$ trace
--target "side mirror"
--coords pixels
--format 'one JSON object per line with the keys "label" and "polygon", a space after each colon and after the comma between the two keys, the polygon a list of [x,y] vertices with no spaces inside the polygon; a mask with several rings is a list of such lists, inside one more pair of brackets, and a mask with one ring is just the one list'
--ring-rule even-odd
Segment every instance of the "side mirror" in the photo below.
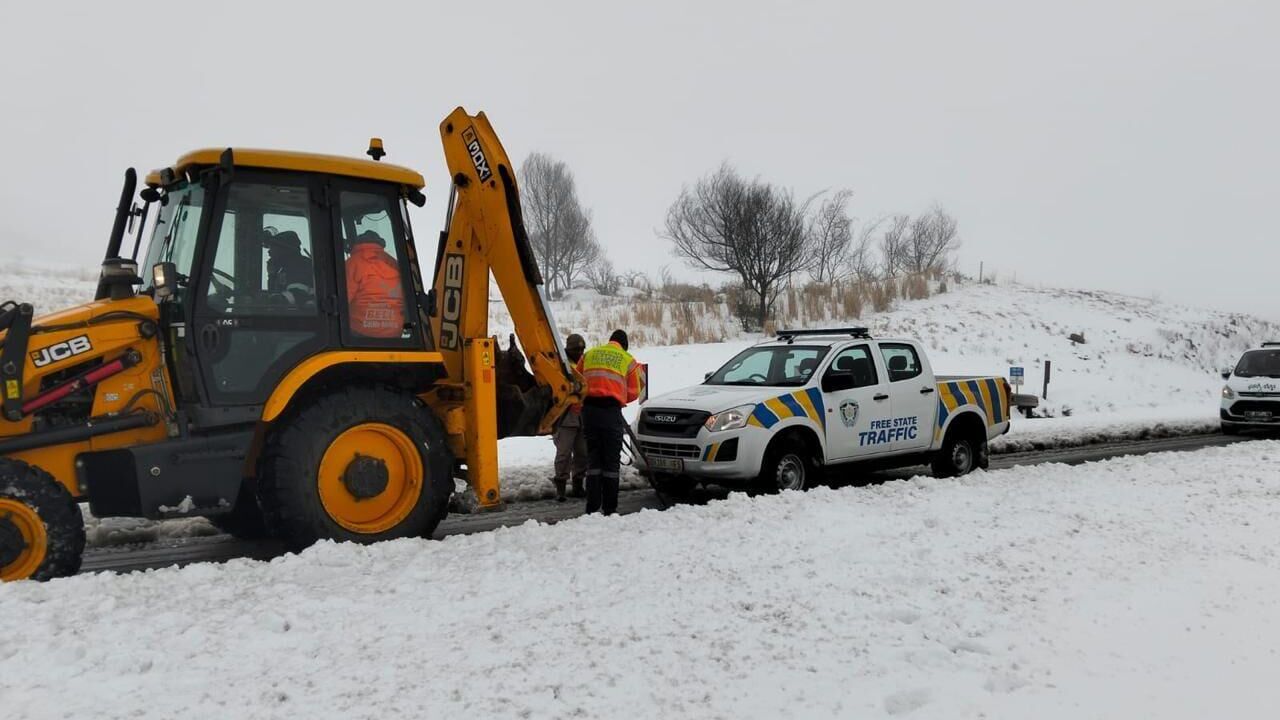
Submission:
{"label": "side mirror", "polygon": [[714,372],[708,372],[704,374],[704,382],[709,380],[714,374]]}
{"label": "side mirror", "polygon": [[1232,373],[1231,369],[1224,369],[1221,373],[1222,378],[1225,380],[1229,379]]}
{"label": "side mirror", "polygon": [[177,287],[178,275],[175,264],[171,262],[162,262],[154,265],[152,271],[153,280],[152,284],[155,292],[155,299],[159,300],[172,296]]}
{"label": "side mirror", "polygon": [[822,382],[822,390],[829,393],[851,389],[855,387],[854,378],[852,372],[842,371],[833,371],[824,376]]}

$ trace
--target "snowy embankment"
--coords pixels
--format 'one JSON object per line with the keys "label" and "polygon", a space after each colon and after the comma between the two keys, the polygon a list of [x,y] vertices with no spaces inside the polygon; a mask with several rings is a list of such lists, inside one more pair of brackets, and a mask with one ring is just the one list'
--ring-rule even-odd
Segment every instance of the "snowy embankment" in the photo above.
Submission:
{"label": "snowy embankment", "polygon": [[437,541],[400,541],[371,546],[325,544],[266,563],[244,560],[120,576],[101,573],[52,582],[0,584],[0,692],[6,717],[201,717],[580,717],[703,717],[1128,718],[1268,717],[1280,701],[1273,679],[1280,637],[1275,611],[1280,579],[1280,442],[1259,441],[1195,452],[976,473],[959,480],[912,479],[875,486],[752,498],[741,495],[705,506],[519,527]]}

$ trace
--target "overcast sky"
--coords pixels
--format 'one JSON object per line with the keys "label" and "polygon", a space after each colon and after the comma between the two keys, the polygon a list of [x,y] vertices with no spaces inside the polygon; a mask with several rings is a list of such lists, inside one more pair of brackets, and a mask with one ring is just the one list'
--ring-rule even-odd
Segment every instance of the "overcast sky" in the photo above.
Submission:
{"label": "overcast sky", "polygon": [[619,268],[682,268],[656,230],[681,186],[728,160],[744,172],[792,187],[801,195],[836,186],[854,189],[853,214],[864,218],[944,204],[958,218],[963,239],[961,269],[976,273],[979,262],[1019,281],[1114,290],[1280,318],[1280,224],[1275,221],[1280,184],[1280,2],[1217,2],[674,2],[630,3],[333,3],[219,2],[58,9],[62,3],[5,3],[0,31],[0,95],[5,164],[0,183],[0,244],[18,258],[96,261],[103,250],[124,167],[159,168],[195,146],[258,146],[361,155],[371,134],[385,138],[390,161],[415,167],[427,177],[429,205],[415,216],[419,236],[431,237],[442,222],[447,181],[436,125],[456,105],[487,112],[514,161],[537,149],[569,162],[603,243]]}

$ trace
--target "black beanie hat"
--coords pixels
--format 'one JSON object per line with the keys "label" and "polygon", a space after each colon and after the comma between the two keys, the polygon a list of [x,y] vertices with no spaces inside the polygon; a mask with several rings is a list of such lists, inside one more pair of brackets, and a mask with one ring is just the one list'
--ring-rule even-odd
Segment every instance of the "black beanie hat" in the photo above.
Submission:
{"label": "black beanie hat", "polygon": [[617,329],[611,334],[610,339],[611,342],[617,342],[624,350],[628,350],[628,338],[626,333],[622,329]]}

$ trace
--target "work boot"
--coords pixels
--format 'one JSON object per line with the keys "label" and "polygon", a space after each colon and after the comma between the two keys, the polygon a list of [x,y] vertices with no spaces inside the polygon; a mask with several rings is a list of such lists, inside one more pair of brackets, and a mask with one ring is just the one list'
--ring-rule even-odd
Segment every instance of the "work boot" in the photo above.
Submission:
{"label": "work boot", "polygon": [[575,477],[572,482],[572,486],[569,495],[574,498],[581,498],[585,497],[585,493],[583,481],[583,478],[579,477]]}
{"label": "work boot", "polygon": [[566,484],[564,480],[557,479],[553,481],[556,492],[556,502],[566,502]]}

